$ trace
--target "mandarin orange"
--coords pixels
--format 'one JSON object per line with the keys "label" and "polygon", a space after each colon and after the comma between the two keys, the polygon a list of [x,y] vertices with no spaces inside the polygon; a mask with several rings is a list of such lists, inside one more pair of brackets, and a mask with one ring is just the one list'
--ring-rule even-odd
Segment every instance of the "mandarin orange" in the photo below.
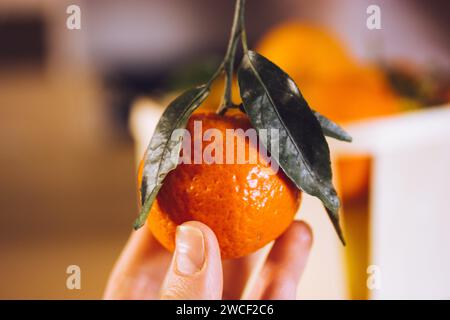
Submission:
{"label": "mandarin orange", "polygon": [[[257,250],[281,235],[293,220],[301,201],[301,193],[282,171],[271,168],[268,157],[264,156],[257,144],[239,131],[230,140],[226,134],[226,129],[240,129],[244,131],[251,128],[250,122],[246,116],[239,113],[222,116],[212,113],[195,113],[189,120],[187,128],[192,137],[191,146],[191,163],[182,163],[167,175],[150,212],[147,223],[156,239],[168,250],[173,251],[175,246],[175,232],[178,225],[191,220],[203,222],[215,232],[220,246],[222,259],[242,257]],[[228,159],[226,153],[227,147],[234,148],[232,163],[206,163],[194,164],[195,154],[202,156],[211,143],[217,147],[214,157],[222,153],[224,161]],[[216,129],[223,135],[216,135],[214,141],[204,141],[204,133],[209,129]],[[238,143],[245,147],[245,161],[239,158]],[[195,121],[201,121],[201,131],[194,129]],[[201,148],[195,149],[194,141],[202,141]],[[142,163],[138,174],[139,186],[142,173]],[[251,161],[252,155],[256,155],[256,161]],[[182,159],[187,155],[182,154]]]}

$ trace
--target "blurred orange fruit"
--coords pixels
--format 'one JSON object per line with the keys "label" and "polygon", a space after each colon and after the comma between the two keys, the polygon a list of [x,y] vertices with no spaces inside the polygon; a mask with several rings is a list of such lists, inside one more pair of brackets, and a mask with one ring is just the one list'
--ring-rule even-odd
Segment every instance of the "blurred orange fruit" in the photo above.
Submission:
{"label": "blurred orange fruit", "polygon": [[335,37],[319,27],[307,25],[295,22],[287,22],[272,29],[266,34],[257,46],[257,51],[274,62],[285,71],[301,86],[304,82],[326,80],[330,79],[348,72],[354,68],[354,62]]}
{"label": "blurred orange fruit", "polygon": [[[193,141],[191,158],[193,162],[195,152],[202,152],[212,143],[203,141],[203,133],[209,129],[218,129],[223,136],[214,140],[214,146],[222,146],[224,160],[227,145],[231,143],[235,150],[233,164],[179,164],[176,169],[169,173],[151,209],[147,222],[155,238],[168,250],[173,251],[175,246],[175,232],[178,225],[191,220],[203,222],[215,232],[220,246],[222,258],[226,259],[244,256],[257,250],[276,238],[290,225],[300,205],[301,193],[289,179],[280,170],[276,173],[271,169],[266,157],[261,156],[257,145],[253,144],[241,134],[237,134],[233,145],[233,139],[226,139],[226,129],[248,129],[252,127],[244,114],[235,114],[222,116],[212,113],[197,113],[190,117],[187,127],[192,137],[192,141],[199,139],[203,142],[201,150],[194,150]],[[253,163],[247,161],[242,164],[236,163],[238,155],[237,147],[239,142],[245,145],[246,159],[251,159],[251,153],[256,154],[257,161]],[[194,121],[202,121],[202,130],[194,136]],[[138,183],[141,184],[142,162],[138,175]]]}
{"label": "blurred orange fruit", "polygon": [[[289,22],[277,26],[266,34],[257,47],[257,51],[278,65],[294,79],[311,107],[336,122],[343,125],[356,121],[395,114],[401,111],[399,100],[394,94],[389,86],[384,74],[377,68],[369,66],[362,66],[350,56],[335,36],[321,28],[294,22]],[[337,166],[340,179],[339,184],[340,194],[345,200],[355,198],[363,194],[367,190],[370,166],[370,159],[367,155],[338,159]]]}
{"label": "blurred orange fruit", "polygon": [[302,92],[312,108],[341,124],[346,124],[357,121],[395,114],[401,111],[399,100],[389,87],[382,73],[375,68],[367,67],[361,67],[357,70],[354,70],[351,74],[347,74],[329,81],[311,82],[307,82],[301,86]]}

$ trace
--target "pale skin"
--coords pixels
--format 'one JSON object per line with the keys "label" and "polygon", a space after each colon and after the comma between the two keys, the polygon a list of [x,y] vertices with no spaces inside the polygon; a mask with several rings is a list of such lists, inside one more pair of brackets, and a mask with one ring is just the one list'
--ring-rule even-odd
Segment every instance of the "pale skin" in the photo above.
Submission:
{"label": "pale skin", "polygon": [[238,259],[221,261],[220,251],[216,236],[210,228],[200,222],[190,221],[178,227],[176,239],[176,248],[173,254],[164,249],[152,235],[149,228],[145,226],[132,234],[115,265],[108,282],[104,295],[104,299],[292,299],[296,298],[297,285],[305,267],[312,243],[312,232],[308,225],[301,221],[295,221],[274,243],[257,277],[252,286],[245,288],[255,264],[256,255],[251,255]]}

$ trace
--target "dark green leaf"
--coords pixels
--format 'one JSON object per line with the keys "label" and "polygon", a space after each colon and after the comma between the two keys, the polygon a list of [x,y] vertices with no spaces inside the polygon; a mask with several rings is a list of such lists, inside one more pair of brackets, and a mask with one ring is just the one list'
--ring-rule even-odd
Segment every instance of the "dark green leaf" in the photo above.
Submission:
{"label": "dark green leaf", "polygon": [[138,229],[144,224],[148,216],[151,207],[161,186],[166,175],[177,166],[182,143],[182,137],[173,140],[172,135],[176,129],[184,129],[192,112],[204,101],[209,94],[209,88],[206,86],[201,86],[187,91],[174,100],[167,108],[160,119],[146,151],[143,172],[141,188],[142,204],[141,212],[134,224],[134,228]]}
{"label": "dark green leaf", "polygon": [[[335,123],[331,120],[320,114],[319,112],[312,110],[316,118],[319,122],[321,126],[323,134],[326,136],[339,140],[348,142],[352,142],[352,137],[341,127],[339,125]],[[239,107],[240,111],[244,113],[246,112],[242,104],[240,104]]]}
{"label": "dark green leaf", "polygon": [[346,244],[342,230],[340,226],[339,220],[339,216],[337,212],[334,212],[329,209],[326,206],[325,209],[329,217],[338,236],[344,246],[346,245]]}
{"label": "dark green leaf", "polygon": [[352,142],[352,137],[342,128],[338,125],[329,119],[322,115],[316,111],[313,110],[313,112],[320,124],[323,132],[325,136],[331,137],[340,140],[348,142]]}
{"label": "dark green leaf", "polygon": [[[332,177],[329,150],[319,122],[315,116],[292,79],[278,67],[267,59],[253,51],[249,51],[244,57],[238,72],[239,87],[244,107],[252,124],[257,130],[267,129],[269,135],[263,142],[271,155],[297,187],[308,193],[321,199],[327,209],[334,214],[329,216],[341,235],[339,224],[336,218],[339,207],[339,200],[331,181]],[[272,149],[271,142],[270,129],[275,129],[278,133],[278,150]]]}

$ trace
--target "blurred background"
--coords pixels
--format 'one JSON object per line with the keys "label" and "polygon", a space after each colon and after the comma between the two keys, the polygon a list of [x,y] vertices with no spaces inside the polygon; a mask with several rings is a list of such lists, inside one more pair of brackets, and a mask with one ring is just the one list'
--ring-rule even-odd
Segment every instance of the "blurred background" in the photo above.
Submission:
{"label": "blurred background", "polygon": [[[0,298],[68,298],[100,298],[112,266],[131,231],[131,225],[137,213],[135,172],[137,158],[143,148],[137,150],[129,124],[135,100],[144,96],[162,105],[174,92],[207,79],[220,62],[226,48],[234,7],[234,0],[139,0],[125,1],[109,0],[63,1],[1,0],[0,8]],[[249,44],[278,64],[293,77],[312,106],[335,121],[347,125],[360,121],[444,108],[449,101],[450,45],[448,39],[450,6],[448,1],[390,0],[315,0],[248,0],[246,14]],[[362,154],[336,158],[340,189],[347,212],[344,219],[350,243],[346,265],[351,274],[345,284],[349,289],[337,297],[368,298],[365,286],[365,269],[370,258],[369,218],[371,154]],[[66,267],[72,264],[80,265],[82,272],[82,290],[66,290]],[[81,8],[81,30],[70,30],[66,28],[67,6],[75,4]],[[366,7],[376,3],[381,9],[381,30],[368,30]],[[220,91],[207,101],[206,108],[215,108],[220,101]]]}

